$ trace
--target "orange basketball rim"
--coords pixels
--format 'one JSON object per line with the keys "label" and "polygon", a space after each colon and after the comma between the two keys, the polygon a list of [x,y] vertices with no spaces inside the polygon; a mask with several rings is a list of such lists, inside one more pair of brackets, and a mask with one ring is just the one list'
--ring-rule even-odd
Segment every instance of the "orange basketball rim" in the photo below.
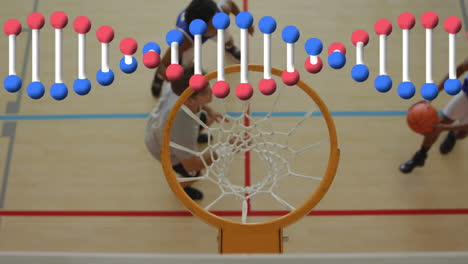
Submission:
{"label": "orange basketball rim", "polygon": [[[335,176],[338,165],[340,153],[338,146],[336,129],[332,117],[325,104],[315,91],[311,87],[301,80],[297,84],[317,105],[323,115],[327,125],[330,143],[330,149],[327,168],[325,174],[317,188],[305,202],[297,208],[285,215],[267,222],[255,223],[241,223],[225,219],[214,214],[206,210],[196,203],[186,194],[178,181],[175,173],[172,168],[170,157],[170,133],[177,113],[186,100],[193,94],[193,89],[186,89],[176,102],[168,116],[164,129],[161,153],[161,160],[166,179],[172,190],[178,198],[191,213],[219,229],[218,242],[218,249],[219,253],[283,253],[283,240],[282,229],[298,220],[308,214],[318,203],[323,198],[330,186]],[[228,74],[240,72],[240,65],[233,65],[225,68],[225,73]],[[263,72],[263,66],[259,65],[248,65],[248,71]],[[205,76],[209,81],[217,77],[217,72],[212,72]],[[272,68],[272,75],[281,76],[282,71],[276,68]]]}

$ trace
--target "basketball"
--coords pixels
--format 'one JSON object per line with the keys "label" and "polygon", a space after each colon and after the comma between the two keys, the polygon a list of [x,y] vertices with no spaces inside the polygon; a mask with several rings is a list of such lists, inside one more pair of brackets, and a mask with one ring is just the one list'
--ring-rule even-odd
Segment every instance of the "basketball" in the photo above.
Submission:
{"label": "basketball", "polygon": [[409,108],[407,116],[407,122],[410,129],[419,134],[423,135],[432,132],[434,125],[438,124],[439,117],[436,109],[428,103],[424,101],[416,103]]}

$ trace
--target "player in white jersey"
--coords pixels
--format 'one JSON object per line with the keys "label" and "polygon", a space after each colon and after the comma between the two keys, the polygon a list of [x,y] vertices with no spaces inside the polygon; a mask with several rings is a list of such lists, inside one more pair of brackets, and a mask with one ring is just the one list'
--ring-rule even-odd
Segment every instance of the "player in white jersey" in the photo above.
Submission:
{"label": "player in white jersey", "polygon": [[[182,80],[172,83],[172,89],[165,93],[149,116],[146,127],[145,136],[145,142],[149,151],[157,160],[161,161],[160,154],[164,125],[171,110],[178,98],[189,85],[190,71],[186,71]],[[197,138],[200,127],[198,123],[184,111],[180,110],[177,115],[173,125],[170,140],[175,143],[198,153],[197,144]],[[199,175],[200,171],[204,169],[204,165],[200,157],[191,154],[171,147],[170,153],[173,170],[183,177],[195,177]],[[212,122],[221,120],[222,115],[216,112],[208,106],[212,99],[211,87],[208,87],[200,92],[194,94],[183,104],[199,117],[203,109],[207,114],[206,123],[209,126]],[[203,198],[203,192],[190,186],[195,182],[184,182],[182,185],[187,194],[194,200],[199,200]],[[210,153],[207,153],[203,158],[208,165],[212,162]],[[187,69],[193,72],[193,69]],[[215,153],[212,154],[216,157]]]}

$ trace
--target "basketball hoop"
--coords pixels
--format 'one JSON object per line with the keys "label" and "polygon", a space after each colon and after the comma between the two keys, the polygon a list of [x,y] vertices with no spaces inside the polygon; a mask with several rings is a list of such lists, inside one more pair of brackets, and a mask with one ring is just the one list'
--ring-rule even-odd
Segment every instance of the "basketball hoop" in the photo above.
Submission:
{"label": "basketball hoop", "polygon": [[[246,197],[242,203],[242,222],[237,222],[220,217],[210,212],[208,208],[204,208],[192,200],[184,191],[180,184],[185,178],[177,178],[172,168],[170,156],[170,147],[177,148],[184,150],[182,146],[170,142],[170,135],[174,121],[178,112],[184,110],[183,104],[193,93],[193,89],[186,89],[177,101],[168,116],[164,129],[161,153],[161,160],[166,178],[171,188],[180,201],[196,216],[219,229],[219,253],[283,253],[283,244],[282,229],[298,220],[310,212],[324,196],[333,181],[338,165],[340,151],[338,147],[337,136],[333,119],[326,106],[316,92],[303,81],[299,81],[297,85],[313,100],[322,114],[327,126],[330,146],[327,168],[323,178],[313,179],[320,181],[317,188],[303,204],[294,209],[289,206],[291,210],[288,214],[267,222],[255,223],[247,223],[248,210],[245,201],[251,197]],[[214,175],[215,167],[221,163],[225,166],[229,159],[221,157],[208,166],[205,162],[206,170],[204,176],[197,177],[200,180],[208,179],[210,173]],[[230,147],[227,151],[259,151],[263,148],[268,148],[268,144],[258,144],[254,142],[251,146],[242,148]],[[201,156],[206,151],[212,151],[228,146],[228,143],[218,142],[211,144],[202,152],[192,154]],[[225,73],[230,74],[240,72],[241,67],[237,65],[225,67]],[[263,65],[248,65],[248,71],[263,72]],[[217,77],[217,72],[213,72],[205,76],[208,81]],[[245,188],[240,191],[250,193],[254,197],[255,188],[250,187],[250,189]],[[282,71],[272,67],[272,75],[281,76]],[[278,202],[288,205],[286,201],[282,202],[278,196]],[[266,177],[273,177],[270,171]],[[256,135],[251,135],[252,139],[256,139]],[[310,117],[310,113],[303,118]],[[266,118],[272,117],[270,113]],[[242,115],[246,115],[245,111]]]}

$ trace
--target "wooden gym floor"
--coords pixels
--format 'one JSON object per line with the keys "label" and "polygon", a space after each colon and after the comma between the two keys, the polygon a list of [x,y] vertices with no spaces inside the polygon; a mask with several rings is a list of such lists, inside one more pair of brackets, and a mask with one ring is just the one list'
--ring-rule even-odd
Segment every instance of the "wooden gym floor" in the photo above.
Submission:
{"label": "wooden gym floor", "polygon": [[[395,88],[401,79],[401,33],[395,21],[402,12],[412,12],[418,21],[411,33],[411,79],[419,89],[425,79],[424,53],[425,35],[418,18],[426,11],[435,11],[439,16],[439,25],[434,34],[434,81],[439,82],[448,70],[448,38],[443,28],[443,21],[450,16],[463,17],[466,11],[465,1],[416,0],[412,1],[382,0],[327,1],[281,0],[254,0],[247,4],[256,21],[268,14],[277,19],[278,29],[273,39],[273,67],[285,68],[285,45],[281,42],[280,31],[285,25],[296,25],[302,32],[296,49],[296,63],[304,80],[316,90],[334,114],[342,154],[336,178],[328,193],[316,210],[337,212],[337,216],[308,216],[284,230],[290,241],[285,244],[285,253],[301,252],[468,251],[468,172],[468,142],[459,142],[451,155],[443,156],[438,153],[438,142],[431,151],[425,167],[405,176],[397,167],[419,148],[421,137],[411,132],[406,125],[404,112],[412,103],[422,100],[418,92],[413,99],[406,101],[399,98]],[[160,164],[149,155],[144,144],[145,117],[157,102],[149,92],[154,72],[141,65],[141,49],[146,42],[155,41],[165,50],[165,35],[173,26],[177,14],[189,1],[138,0],[134,1],[48,0],[18,0],[5,2],[0,10],[1,22],[13,18],[21,21],[24,31],[17,39],[17,74],[24,77],[22,90],[18,94],[0,93],[0,107],[2,122],[0,142],[0,207],[4,210],[105,211],[143,211],[176,212],[185,210],[168,188]],[[0,251],[146,252],[169,253],[215,253],[217,249],[217,230],[193,216],[130,217],[23,217],[4,216],[0,218]],[[33,11],[42,12],[46,18],[46,25],[41,32],[41,80],[48,89],[54,80],[54,35],[48,19],[54,11],[65,11],[69,17],[69,24],[64,33],[64,79],[70,89],[76,76],[77,37],[71,27],[74,18],[83,15],[91,19],[93,26],[87,40],[87,74],[93,84],[91,94],[81,97],[71,91],[68,98],[61,102],[54,101],[47,93],[43,99],[35,101],[29,98],[25,91],[31,75],[29,32],[25,19]],[[326,49],[333,41],[346,44],[348,64],[341,70],[331,70],[327,64],[319,75],[307,74],[301,65],[306,57],[303,46],[309,37],[318,37],[325,43],[322,58],[326,62]],[[378,39],[373,30],[374,23],[383,17],[393,22],[393,32],[388,41],[388,70],[394,82],[394,87],[388,94],[379,94],[373,87],[373,79],[378,75]],[[108,87],[100,87],[93,78],[100,65],[100,47],[94,35],[100,25],[111,25],[117,32],[111,46],[111,67],[116,74],[114,84]],[[365,60],[371,71],[370,79],[364,83],[354,83],[349,73],[355,61],[355,52],[350,41],[351,32],[362,28],[370,33],[370,43],[365,49]],[[135,74],[125,75],[117,68],[121,55],[117,45],[124,37],[133,37],[139,42],[138,58],[140,65]],[[293,92],[286,95],[279,112],[310,111],[309,102]],[[255,35],[251,41],[252,63],[261,64],[262,37],[257,27]],[[204,68],[208,71],[215,71],[214,41],[204,45]],[[457,39],[457,64],[463,60],[468,51],[464,26]],[[8,42],[4,34],[0,39],[2,61],[1,76],[7,76]],[[264,112],[271,100],[256,93],[256,108]],[[196,183],[208,195],[203,204],[207,205],[215,188],[204,183]],[[278,116],[278,128],[289,127],[295,118]],[[442,94],[433,103],[440,110],[449,101],[449,96]],[[309,141],[312,136],[300,132],[299,143]],[[292,198],[299,191],[293,187],[287,187]],[[458,214],[448,214],[442,209],[457,209]],[[233,27],[231,31],[239,43],[238,30]],[[395,213],[394,215],[379,215],[380,212]],[[431,210],[440,214],[422,214]],[[234,98],[227,103],[237,104]],[[362,210],[368,215],[357,215]]]}

